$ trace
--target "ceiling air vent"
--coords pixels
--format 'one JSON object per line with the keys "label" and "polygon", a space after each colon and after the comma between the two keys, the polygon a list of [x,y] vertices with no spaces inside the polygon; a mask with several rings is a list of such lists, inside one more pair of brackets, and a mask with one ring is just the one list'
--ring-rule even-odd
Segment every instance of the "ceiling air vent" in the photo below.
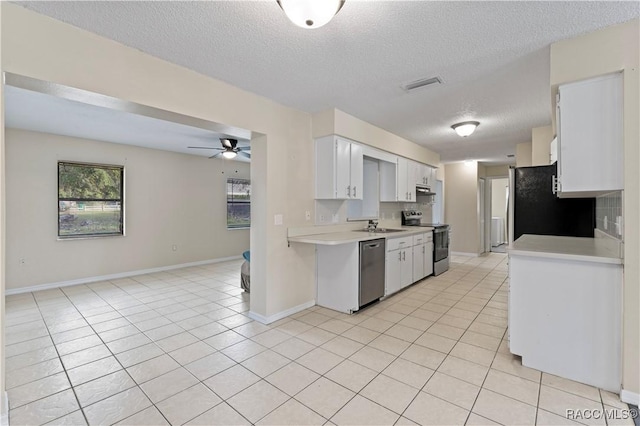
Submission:
{"label": "ceiling air vent", "polygon": [[408,92],[421,88],[432,85],[436,84],[437,85],[442,84],[442,81],[440,77],[432,77],[430,78],[426,78],[415,81],[401,85],[402,89]]}

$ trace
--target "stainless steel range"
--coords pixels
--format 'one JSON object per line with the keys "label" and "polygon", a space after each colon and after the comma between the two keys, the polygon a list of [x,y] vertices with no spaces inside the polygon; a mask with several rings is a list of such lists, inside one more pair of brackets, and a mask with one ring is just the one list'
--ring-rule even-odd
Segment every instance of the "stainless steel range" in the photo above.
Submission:
{"label": "stainless steel range", "polygon": [[449,239],[450,227],[448,224],[430,223],[422,223],[422,212],[410,210],[406,210],[402,212],[402,226],[411,226],[430,227],[434,228],[434,234],[433,238],[434,244],[434,251],[433,255],[434,267],[434,275],[438,276],[449,269]]}

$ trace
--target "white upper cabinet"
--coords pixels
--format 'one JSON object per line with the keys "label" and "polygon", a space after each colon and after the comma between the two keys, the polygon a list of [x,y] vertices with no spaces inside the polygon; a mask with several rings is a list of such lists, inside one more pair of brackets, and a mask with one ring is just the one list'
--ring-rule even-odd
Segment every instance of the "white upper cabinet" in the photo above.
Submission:
{"label": "white upper cabinet", "polygon": [[558,176],[557,192],[559,197],[590,197],[609,192],[623,189],[623,84],[621,72],[583,81],[561,85],[558,91],[557,114]]}
{"label": "white upper cabinet", "polygon": [[[401,157],[398,157],[397,168],[397,201],[411,201],[410,196],[410,187],[408,179],[409,169],[411,162],[405,158]],[[411,172],[415,173],[415,168],[412,168]]]}
{"label": "white upper cabinet", "polygon": [[419,168],[420,164],[414,161],[402,157],[398,157],[397,178],[397,201],[404,202],[415,202],[416,194],[416,185],[418,178]]}
{"label": "white upper cabinet", "polygon": [[418,171],[416,184],[421,185],[425,185],[432,188],[435,184],[435,169],[429,166],[424,164],[418,163]]}
{"label": "white upper cabinet", "polygon": [[362,199],[363,189],[363,155],[362,146],[356,143],[337,136],[328,136],[315,140],[315,165],[316,199]]}
{"label": "white upper cabinet", "polygon": [[380,161],[380,201],[385,202],[416,202],[416,185],[425,185],[430,186],[435,185],[435,170],[429,166],[408,159],[403,157],[397,157],[396,163],[392,163],[385,161]]}

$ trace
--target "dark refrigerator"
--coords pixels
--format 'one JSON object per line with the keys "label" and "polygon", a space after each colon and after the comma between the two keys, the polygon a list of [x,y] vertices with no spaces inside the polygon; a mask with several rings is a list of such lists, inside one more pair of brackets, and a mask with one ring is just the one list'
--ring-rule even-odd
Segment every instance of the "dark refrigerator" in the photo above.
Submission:
{"label": "dark refrigerator", "polygon": [[583,237],[593,237],[595,225],[595,198],[558,198],[552,191],[553,176],[557,176],[557,163],[547,166],[523,167],[512,169],[511,180],[512,192],[512,200],[511,204],[513,223],[513,241],[517,240],[522,234],[549,235]]}

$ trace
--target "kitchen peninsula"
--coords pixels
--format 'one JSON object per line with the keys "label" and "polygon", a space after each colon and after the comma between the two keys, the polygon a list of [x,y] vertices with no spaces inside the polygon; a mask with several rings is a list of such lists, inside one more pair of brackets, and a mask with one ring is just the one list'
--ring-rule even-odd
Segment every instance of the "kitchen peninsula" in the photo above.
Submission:
{"label": "kitchen peninsula", "polygon": [[622,278],[622,260],[618,246],[605,238],[587,238],[532,235],[525,234],[509,246],[509,326],[510,352],[522,356],[522,365],[615,392],[620,392],[621,380]]}

